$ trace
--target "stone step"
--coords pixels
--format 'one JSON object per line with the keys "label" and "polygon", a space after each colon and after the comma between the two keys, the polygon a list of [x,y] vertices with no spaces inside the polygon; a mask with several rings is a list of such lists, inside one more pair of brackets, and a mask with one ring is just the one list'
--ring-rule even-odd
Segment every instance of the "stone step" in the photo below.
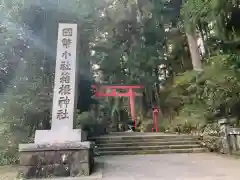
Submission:
{"label": "stone step", "polygon": [[115,136],[186,136],[186,134],[174,134],[170,133],[154,132],[111,132],[106,135]]}
{"label": "stone step", "polygon": [[108,141],[107,143],[107,141],[103,143],[99,142],[101,143],[97,143],[95,144],[99,147],[121,147],[138,146],[146,146],[146,145],[150,146],[154,146],[169,145],[181,145],[188,144],[186,145],[193,144],[199,144],[199,142],[195,140],[189,140],[187,141],[159,141],[161,142],[157,141],[149,141],[141,142],[143,141],[135,142],[136,141],[132,142],[121,142],[113,143]]}
{"label": "stone step", "polygon": [[154,150],[169,149],[185,149],[200,148],[201,146],[197,144],[191,144],[187,145],[169,145],[153,146],[137,146],[121,147],[101,147],[97,148],[97,151],[100,152],[105,151],[103,152],[108,151],[137,151],[144,150],[142,151],[148,150],[146,151],[150,150]]}
{"label": "stone step", "polygon": [[135,155],[142,154],[140,155],[147,154],[162,154],[179,153],[203,153],[209,151],[205,148],[190,148],[186,149],[169,149],[153,150],[142,150],[120,151],[102,151],[98,152],[100,156],[117,155]]}
{"label": "stone step", "polygon": [[117,135],[109,134],[98,137],[94,137],[91,139],[134,139],[151,138],[161,139],[170,138],[196,138],[196,137],[188,135],[169,134],[153,133],[145,133],[147,134],[140,133],[142,134],[134,133],[125,133],[122,135]]}
{"label": "stone step", "polygon": [[123,143],[140,142],[165,142],[188,141],[197,141],[197,139],[192,137],[173,137],[175,138],[169,137],[164,138],[158,137],[137,137],[131,138],[129,137],[125,138],[121,138],[101,137],[96,139],[95,142],[99,144],[109,143],[113,144],[114,143]]}
{"label": "stone step", "polygon": [[97,137],[93,138],[96,144],[99,155],[122,155],[145,154],[151,154],[174,153],[183,153],[202,152],[206,152],[206,148],[201,148],[200,144],[195,136],[183,135],[174,134],[152,133],[110,133],[110,134]]}

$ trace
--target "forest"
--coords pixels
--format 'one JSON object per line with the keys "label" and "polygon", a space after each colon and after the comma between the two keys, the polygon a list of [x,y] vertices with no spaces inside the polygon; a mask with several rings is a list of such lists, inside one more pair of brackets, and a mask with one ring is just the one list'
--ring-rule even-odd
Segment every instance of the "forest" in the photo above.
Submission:
{"label": "forest", "polygon": [[136,99],[136,113],[140,123],[139,131],[148,132],[152,127],[152,107],[157,106],[161,109],[161,115],[159,121],[159,127],[162,132],[169,132],[190,133],[197,132],[218,135],[217,119],[227,118],[233,127],[240,127],[240,113],[238,109],[240,104],[240,61],[239,53],[240,43],[240,23],[237,18],[240,14],[240,0],[67,0],[41,0],[37,1],[27,0],[2,0],[0,4],[0,123],[0,164],[16,163],[19,159],[16,155],[19,142],[32,142],[36,129],[50,129],[51,121],[52,96],[54,81],[56,54],[57,28],[59,22],[78,23],[78,44],[77,55],[79,63],[78,102],[76,117],[76,125],[93,134],[100,133],[107,128],[111,131],[119,131],[119,124],[129,118],[129,100],[125,98],[112,98],[98,99],[93,96],[91,85],[98,83],[114,85],[115,84],[136,84],[145,86],[142,96]]}

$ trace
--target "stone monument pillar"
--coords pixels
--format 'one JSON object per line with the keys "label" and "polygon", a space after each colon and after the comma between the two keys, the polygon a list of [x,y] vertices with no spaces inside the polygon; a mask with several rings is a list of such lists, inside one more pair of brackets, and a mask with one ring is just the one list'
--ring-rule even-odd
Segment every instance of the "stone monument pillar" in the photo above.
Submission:
{"label": "stone monument pillar", "polygon": [[63,142],[70,141],[68,142],[77,141],[85,141],[86,137],[83,132],[79,129],[73,129],[74,110],[76,106],[75,93],[77,88],[76,79],[76,73],[77,75],[76,66],[76,59],[77,37],[77,24],[59,24],[58,38],[57,47],[57,53],[55,73],[55,80],[53,97],[52,114],[51,130],[37,130],[35,136],[35,143],[50,143]]}
{"label": "stone monument pillar", "polygon": [[74,176],[89,175],[93,165],[93,153],[91,143],[86,140],[86,134],[80,129],[73,129],[74,113],[76,105],[76,100],[75,96],[77,84],[76,80],[77,68],[76,52],[77,46],[77,24],[64,24],[60,23],[58,30],[57,53],[56,59],[55,80],[53,98],[52,113],[51,130],[37,130],[35,134],[35,139],[33,144],[19,144],[20,160],[20,164],[23,168],[18,175],[27,178],[44,178],[58,176]]}

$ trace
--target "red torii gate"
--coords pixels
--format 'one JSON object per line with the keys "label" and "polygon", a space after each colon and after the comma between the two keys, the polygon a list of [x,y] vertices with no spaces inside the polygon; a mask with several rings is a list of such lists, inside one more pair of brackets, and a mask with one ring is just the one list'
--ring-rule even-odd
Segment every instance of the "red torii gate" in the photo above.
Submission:
{"label": "red torii gate", "polygon": [[[135,98],[136,96],[140,96],[142,95],[133,91],[136,89],[140,89],[145,87],[141,85],[92,85],[92,87],[95,91],[95,96],[98,97],[129,97],[130,107],[131,116],[134,122],[134,125],[135,129],[137,125],[136,121],[137,121],[135,113]],[[117,92],[117,89],[122,90],[127,90],[129,91],[125,93],[121,93]],[[109,90],[109,92],[104,92],[107,90]]]}

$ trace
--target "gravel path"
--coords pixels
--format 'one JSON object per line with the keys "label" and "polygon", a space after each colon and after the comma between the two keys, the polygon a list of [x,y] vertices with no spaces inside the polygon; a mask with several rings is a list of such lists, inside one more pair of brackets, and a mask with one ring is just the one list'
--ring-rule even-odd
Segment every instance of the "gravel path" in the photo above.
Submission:
{"label": "gravel path", "polygon": [[142,155],[132,156],[111,156],[101,157],[97,160],[104,163],[103,176],[103,180],[235,180],[240,179],[240,160],[230,157],[212,154],[174,154],[152,155],[148,155],[140,156]]}

